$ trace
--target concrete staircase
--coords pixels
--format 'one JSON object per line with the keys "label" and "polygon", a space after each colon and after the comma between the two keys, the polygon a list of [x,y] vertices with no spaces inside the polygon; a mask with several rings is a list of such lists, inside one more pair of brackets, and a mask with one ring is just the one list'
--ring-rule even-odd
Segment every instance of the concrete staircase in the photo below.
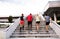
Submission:
{"label": "concrete staircase", "polygon": [[12,39],[13,38],[32,38],[30,37],[35,38],[59,38],[58,34],[57,36],[53,29],[49,26],[49,32],[46,32],[45,26],[45,22],[41,21],[40,23],[40,27],[39,32],[36,31],[35,20],[34,20],[32,24],[33,24],[32,29],[33,30],[29,32],[28,29],[27,21],[25,21],[24,31],[23,29],[21,33],[20,31],[20,27],[19,25],[11,36],[10,38]]}

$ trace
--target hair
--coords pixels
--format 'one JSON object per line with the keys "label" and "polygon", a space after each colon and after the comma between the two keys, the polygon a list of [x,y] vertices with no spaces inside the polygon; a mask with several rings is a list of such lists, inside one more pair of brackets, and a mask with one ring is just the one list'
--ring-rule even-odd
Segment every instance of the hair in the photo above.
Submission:
{"label": "hair", "polygon": [[24,16],[23,12],[21,15]]}
{"label": "hair", "polygon": [[39,14],[36,15],[39,16]]}
{"label": "hair", "polygon": [[30,15],[32,15],[31,12]]}
{"label": "hair", "polygon": [[46,15],[47,17],[47,14]]}

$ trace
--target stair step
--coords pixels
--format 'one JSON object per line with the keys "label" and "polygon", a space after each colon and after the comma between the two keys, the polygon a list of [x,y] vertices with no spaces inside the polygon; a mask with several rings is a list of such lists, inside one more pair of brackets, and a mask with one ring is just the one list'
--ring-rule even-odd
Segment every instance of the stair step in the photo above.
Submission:
{"label": "stair step", "polygon": [[[41,29],[38,31],[46,31],[46,29]],[[28,31],[28,29],[23,29],[25,30],[21,30],[24,31]],[[20,29],[16,29],[18,30],[14,30],[16,31],[20,31]],[[32,29],[32,31],[36,31],[36,29]],[[49,31],[54,31],[51,29],[49,29]]]}
{"label": "stair step", "polygon": [[[45,27],[40,27],[40,29],[45,29]],[[28,27],[24,27],[24,29],[28,29]],[[36,27],[32,27],[32,29],[36,29]],[[50,31],[51,30],[53,29],[49,27]],[[16,30],[20,29],[20,27],[16,29]]]}
{"label": "stair step", "polygon": [[[38,26],[41,28],[45,28],[45,26]],[[28,26],[24,26],[24,28],[28,28]],[[32,28],[36,28],[36,26],[32,26]],[[20,27],[21,26],[17,27],[20,28]]]}
{"label": "stair step", "polygon": [[52,38],[54,37],[47,38],[49,37],[43,38],[38,38],[34,37],[30,38],[32,37],[28,38],[30,37],[24,38],[20,38],[17,37],[13,38],[9,38],[12,39],[60,39],[60,38]]}
{"label": "stair step", "polygon": [[[44,28],[39,28],[39,30],[47,30]],[[24,28],[24,30],[27,30],[29,28]],[[36,28],[32,28],[32,30],[36,30]],[[49,30],[54,30],[50,28],[49,28]],[[17,29],[15,30],[21,30],[19,29],[21,28]]]}
{"label": "stair step", "polygon": [[26,34],[20,35],[22,34],[16,34],[15,36],[15,34],[10,37],[59,37],[55,34]]}
{"label": "stair step", "polygon": [[[42,29],[40,30],[39,31],[40,32],[46,32],[46,29]],[[19,32],[20,30],[20,29],[16,30],[15,31],[15,32]],[[54,30],[49,29],[50,33],[52,30],[54,33]],[[24,29],[26,30],[21,30],[23,31],[28,31],[28,29]],[[37,31],[35,28],[34,30],[31,31]]]}
{"label": "stair step", "polygon": [[23,37],[21,38],[33,37],[37,37],[42,38],[40,37],[44,38],[46,37],[47,39],[47,37],[50,38],[50,37],[54,38],[58,38],[58,34],[57,36],[55,32],[49,25],[49,32],[46,32],[45,25],[46,27],[45,22],[42,22],[41,20],[39,32],[37,32],[35,24],[37,23],[34,21],[33,21],[32,25],[33,23],[32,27],[32,31],[29,32],[28,27],[27,21],[26,23],[25,21],[24,31],[23,29],[21,33],[20,31],[20,27],[19,25],[11,36],[10,38],[17,38],[15,37],[19,38]]}
{"label": "stair step", "polygon": [[[48,31],[50,32],[39,32],[41,34],[54,34],[54,32],[52,31]],[[22,33],[27,34],[28,32],[14,32],[14,34],[17,34]],[[30,32],[32,34],[36,34],[38,32]]]}
{"label": "stair step", "polygon": [[[46,29],[41,29],[40,27],[39,31],[43,31],[43,30],[45,31]],[[24,30],[30,30],[26,28],[26,29],[24,29]],[[50,32],[52,29],[49,29]],[[20,29],[16,29],[16,30],[20,30]],[[36,29],[32,29],[32,30],[36,30]],[[23,29],[22,30],[23,30]]]}

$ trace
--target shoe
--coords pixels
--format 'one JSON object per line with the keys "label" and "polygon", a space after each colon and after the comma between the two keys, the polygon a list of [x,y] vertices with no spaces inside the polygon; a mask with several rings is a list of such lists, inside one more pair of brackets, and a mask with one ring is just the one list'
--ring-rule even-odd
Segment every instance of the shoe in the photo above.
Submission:
{"label": "shoe", "polygon": [[36,32],[39,33],[39,31]]}
{"label": "shoe", "polygon": [[27,32],[30,33],[30,31]]}
{"label": "shoe", "polygon": [[37,32],[39,32],[38,29]]}
{"label": "shoe", "polygon": [[48,32],[47,30],[46,32]]}

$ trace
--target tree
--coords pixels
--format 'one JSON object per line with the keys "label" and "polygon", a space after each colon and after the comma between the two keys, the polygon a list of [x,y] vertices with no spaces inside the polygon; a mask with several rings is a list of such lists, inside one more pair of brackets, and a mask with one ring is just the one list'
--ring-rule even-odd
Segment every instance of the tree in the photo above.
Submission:
{"label": "tree", "polygon": [[11,24],[13,22],[13,18],[14,17],[10,16],[9,15],[8,20]]}

